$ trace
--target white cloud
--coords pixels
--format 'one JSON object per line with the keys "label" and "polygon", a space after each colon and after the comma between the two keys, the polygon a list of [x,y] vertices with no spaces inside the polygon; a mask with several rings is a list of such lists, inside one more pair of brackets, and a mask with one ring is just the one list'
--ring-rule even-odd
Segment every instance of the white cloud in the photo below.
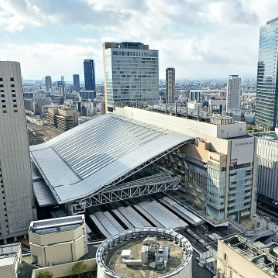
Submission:
{"label": "white cloud", "polygon": [[10,32],[20,31],[26,28],[35,26],[39,27],[43,25],[42,23],[44,18],[43,14],[41,14],[38,8],[34,5],[32,5],[28,2],[24,3],[24,8],[25,12],[23,14],[22,6],[14,5],[15,3],[11,1],[0,0],[0,27]]}
{"label": "white cloud", "polygon": [[[69,77],[74,73],[83,73],[83,58],[91,58],[96,60],[97,78],[103,79],[102,43],[106,41],[140,41],[160,51],[160,68],[161,78],[165,78],[165,68],[169,66],[176,68],[177,78],[222,78],[235,72],[241,75],[250,75],[254,77],[256,73],[259,33],[259,26],[278,15],[276,0],[220,0],[151,0],[140,1],[136,0],[81,0],[77,1],[57,0],[0,0],[0,29],[7,30],[2,38],[4,41],[1,46],[0,58],[21,61],[25,78],[49,75],[57,76],[64,75]],[[19,33],[25,30],[32,30],[34,34],[34,41],[29,43],[16,41],[16,37],[8,32]],[[40,35],[40,29],[51,35],[51,41],[47,36],[39,37],[34,30]],[[68,33],[63,36],[63,29],[72,30],[72,34]],[[58,29],[60,33],[55,36]]]}
{"label": "white cloud", "polygon": [[[46,43],[30,45],[21,45],[19,48],[17,44],[3,44],[3,51],[1,51],[0,59],[5,60],[1,57],[8,57],[8,60],[20,61],[22,70],[22,74],[24,78],[30,78],[39,79],[46,75],[51,75],[55,81],[56,80],[60,79],[60,76],[65,76],[66,80],[72,80],[72,74],[80,74],[81,81],[83,78],[83,59],[94,57],[96,65],[102,64],[102,51],[99,50],[91,46],[68,45],[58,44],[52,44]],[[102,68],[96,67],[98,77],[103,75]],[[13,52],[13,56],[9,54]]]}

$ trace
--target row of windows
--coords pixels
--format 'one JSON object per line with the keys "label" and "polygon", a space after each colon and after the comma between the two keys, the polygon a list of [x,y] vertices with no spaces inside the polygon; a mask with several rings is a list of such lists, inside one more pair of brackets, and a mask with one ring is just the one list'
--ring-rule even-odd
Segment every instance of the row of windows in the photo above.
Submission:
{"label": "row of windows", "polygon": [[[2,174],[1,177],[1,188],[3,196],[2,197],[4,201],[3,200],[3,205],[5,218],[5,222],[8,223],[7,212],[5,199],[4,192],[5,194],[4,187],[2,178]],[[8,231],[9,227],[7,223],[6,225],[7,231],[7,233],[9,233],[9,229]]]}
{"label": "row of windows", "polygon": [[[5,94],[1,94],[1,98],[4,98],[5,96]],[[16,94],[12,94],[12,97],[16,97]],[[12,92],[15,92],[13,89]]]}
{"label": "row of windows", "polygon": [[[14,81],[14,78],[10,78],[10,81]],[[0,81],[3,81],[3,78],[0,77]]]}
{"label": "row of windows", "polygon": [[[17,108],[17,105],[15,104],[12,106],[15,108]],[[6,108],[6,105],[2,105],[2,108]],[[3,102],[3,101],[2,100],[2,102]],[[5,101],[4,100],[4,102],[5,102]]]}
{"label": "row of windows", "polygon": [[158,57],[158,53],[156,52],[145,52],[129,51],[112,51],[112,55],[127,56],[136,56],[153,57]]}
{"label": "row of windows", "polygon": [[[0,88],[1,86],[3,89],[4,85],[2,84],[0,84]],[[15,87],[15,85],[13,84],[11,84],[11,87]]]}

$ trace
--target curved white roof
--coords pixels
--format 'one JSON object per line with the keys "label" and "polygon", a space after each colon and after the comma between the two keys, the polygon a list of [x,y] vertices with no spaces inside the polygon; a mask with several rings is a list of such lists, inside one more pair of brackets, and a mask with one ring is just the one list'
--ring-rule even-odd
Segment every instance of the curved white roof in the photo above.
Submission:
{"label": "curved white roof", "polygon": [[176,133],[172,133],[136,122],[128,120],[112,114],[107,114],[87,122],[64,133],[45,143],[30,147],[31,156],[42,176],[54,195],[58,203],[65,203],[86,197],[96,192],[154,157],[159,155],[168,150],[193,138]]}

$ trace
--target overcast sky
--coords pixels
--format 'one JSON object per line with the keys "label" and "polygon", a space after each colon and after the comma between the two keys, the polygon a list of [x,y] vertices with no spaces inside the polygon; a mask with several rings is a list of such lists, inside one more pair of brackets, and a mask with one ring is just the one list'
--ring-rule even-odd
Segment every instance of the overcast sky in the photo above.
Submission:
{"label": "overcast sky", "polygon": [[278,0],[105,0],[0,0],[0,31],[1,37],[0,60],[12,60],[21,62],[23,79],[40,79],[46,75],[52,76],[53,80],[60,80],[60,76],[65,76],[65,80],[72,81],[72,74],[79,74],[83,81],[83,59],[95,59],[96,79],[99,81],[103,80],[103,60],[102,43],[108,41],[138,41],[149,45],[151,49],[159,49],[160,73],[160,78],[165,80],[165,68],[170,67],[176,68],[176,79],[224,79],[230,74],[239,74],[242,78],[256,77],[256,72],[258,55],[259,27],[263,25],[269,20],[278,16]]}

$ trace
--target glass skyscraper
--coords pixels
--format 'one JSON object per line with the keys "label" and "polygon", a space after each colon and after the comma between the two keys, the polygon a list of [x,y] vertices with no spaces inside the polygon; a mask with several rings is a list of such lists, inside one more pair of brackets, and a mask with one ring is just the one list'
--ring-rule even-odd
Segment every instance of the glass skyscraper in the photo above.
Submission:
{"label": "glass skyscraper", "polygon": [[95,71],[94,60],[90,59],[85,59],[84,62],[84,76],[85,86],[85,90],[94,90],[95,92]]}
{"label": "glass skyscraper", "polygon": [[277,112],[278,104],[277,69],[277,59],[278,47],[277,43],[278,37],[278,18],[268,21],[266,25],[261,27],[260,31],[259,54],[257,76],[257,83],[256,106],[256,124],[265,128],[266,129],[271,130],[278,126],[278,110]]}
{"label": "glass skyscraper", "polygon": [[151,105],[158,104],[159,92],[159,76],[158,71],[159,67],[158,62],[158,50],[150,50],[148,45],[140,43],[129,42],[117,43],[106,42],[104,45],[105,89],[106,109],[111,112],[113,111],[115,106],[131,106],[140,107],[143,105]]}
{"label": "glass skyscraper", "polygon": [[74,91],[79,92],[80,90],[80,83],[79,74],[73,74],[73,89]]}

